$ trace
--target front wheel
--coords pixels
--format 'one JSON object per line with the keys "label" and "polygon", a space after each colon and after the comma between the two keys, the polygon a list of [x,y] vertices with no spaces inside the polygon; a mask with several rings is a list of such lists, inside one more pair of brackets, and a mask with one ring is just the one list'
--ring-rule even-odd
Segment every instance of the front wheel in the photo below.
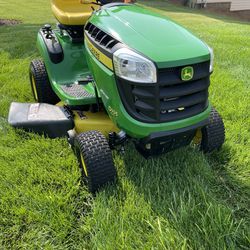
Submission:
{"label": "front wheel", "polygon": [[77,137],[76,135],[75,144],[75,150],[83,177],[88,187],[88,189],[91,193],[95,193],[102,187],[108,183],[114,182],[116,177],[116,170],[114,166],[111,149],[110,150],[109,145],[104,135],[98,131],[90,131],[79,134]]}
{"label": "front wheel", "polygon": [[212,109],[209,118],[209,124],[204,127],[200,129],[198,129],[196,135],[194,139],[194,143],[197,144],[204,153],[209,153],[215,150],[219,150],[222,146],[225,140],[225,129],[223,121],[221,117],[214,107]]}

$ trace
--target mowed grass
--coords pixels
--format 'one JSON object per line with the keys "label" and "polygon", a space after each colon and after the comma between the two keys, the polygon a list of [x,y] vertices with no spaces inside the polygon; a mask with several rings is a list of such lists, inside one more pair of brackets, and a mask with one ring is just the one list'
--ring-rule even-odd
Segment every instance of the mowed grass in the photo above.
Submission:
{"label": "mowed grass", "polygon": [[210,100],[224,118],[226,129],[226,142],[221,151],[205,156],[195,148],[187,147],[154,159],[145,160],[136,152],[132,144],[127,145],[125,154],[113,153],[119,177],[116,186],[107,187],[93,198],[82,184],[76,159],[64,139],[52,140],[20,131],[16,131],[9,127],[6,120],[9,106],[12,101],[33,102],[28,77],[28,68],[31,60],[39,56],[36,47],[36,33],[43,23],[56,23],[51,13],[48,0],[38,0],[34,1],[0,0],[0,18],[10,18],[22,20],[22,24],[16,26],[0,27],[0,249],[249,249],[250,243],[249,217],[250,209],[250,110],[250,24],[241,22],[171,5],[164,1],[140,1],[147,5],[157,7],[159,12],[186,27],[213,47],[215,52],[215,67],[210,90]]}

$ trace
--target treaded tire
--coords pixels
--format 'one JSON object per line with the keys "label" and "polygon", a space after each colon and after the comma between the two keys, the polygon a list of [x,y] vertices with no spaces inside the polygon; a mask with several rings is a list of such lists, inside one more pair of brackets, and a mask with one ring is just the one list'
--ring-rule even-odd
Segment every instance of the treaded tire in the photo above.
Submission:
{"label": "treaded tire", "polygon": [[201,129],[202,134],[202,138],[200,147],[203,152],[207,153],[211,152],[215,150],[219,150],[222,146],[225,140],[225,129],[223,121],[221,117],[214,107],[212,109],[209,118],[209,124]]}
{"label": "treaded tire", "polygon": [[101,132],[97,131],[90,131],[79,134],[75,139],[75,151],[77,156],[84,180],[88,187],[89,192],[95,193],[102,187],[108,183],[114,182],[116,178],[116,170],[114,166],[111,149],[110,150],[109,145],[105,137]]}
{"label": "treaded tire", "polygon": [[48,75],[46,71],[45,65],[43,61],[38,59],[36,59],[31,62],[30,67],[29,74],[30,78],[30,82],[34,98],[37,102],[42,103],[55,104],[59,102],[60,101],[58,97],[54,92],[49,81]]}

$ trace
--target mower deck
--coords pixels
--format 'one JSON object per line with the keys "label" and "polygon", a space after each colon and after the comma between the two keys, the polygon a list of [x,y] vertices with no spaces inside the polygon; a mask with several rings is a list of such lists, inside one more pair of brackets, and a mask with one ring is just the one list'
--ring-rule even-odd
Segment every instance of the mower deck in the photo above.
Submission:
{"label": "mower deck", "polygon": [[21,128],[27,131],[45,135],[51,138],[62,137],[67,136],[68,131],[74,129],[75,133],[78,134],[92,130],[98,130],[107,137],[112,132],[119,132],[119,130],[114,124],[109,117],[106,112],[102,111],[96,112],[87,112],[79,110],[71,110],[64,106],[61,101],[57,106],[43,103],[21,103],[13,102],[10,107],[9,116],[8,120],[9,124],[16,128]]}

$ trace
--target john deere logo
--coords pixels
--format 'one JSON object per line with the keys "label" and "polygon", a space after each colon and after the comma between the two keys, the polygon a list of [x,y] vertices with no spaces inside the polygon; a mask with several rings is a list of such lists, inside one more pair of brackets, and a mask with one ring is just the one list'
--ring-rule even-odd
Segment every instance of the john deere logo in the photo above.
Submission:
{"label": "john deere logo", "polygon": [[181,78],[183,81],[187,81],[192,79],[194,74],[194,72],[193,67],[189,66],[185,67],[184,67],[181,72]]}

